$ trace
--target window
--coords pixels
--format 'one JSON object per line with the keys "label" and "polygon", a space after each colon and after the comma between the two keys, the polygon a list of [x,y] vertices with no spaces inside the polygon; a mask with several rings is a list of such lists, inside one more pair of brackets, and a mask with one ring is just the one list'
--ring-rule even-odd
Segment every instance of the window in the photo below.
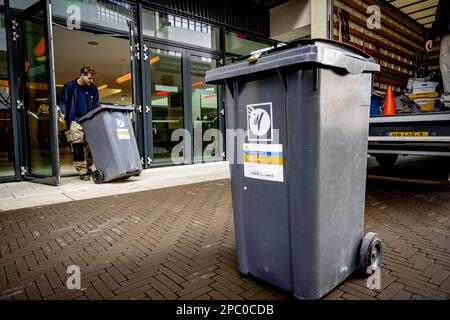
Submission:
{"label": "window", "polygon": [[178,42],[215,50],[220,50],[220,32],[219,28],[212,26],[208,24],[183,17],[150,10],[144,10],[144,16],[143,20],[144,24],[144,35]]}
{"label": "window", "polygon": [[155,22],[155,12],[151,10],[148,10],[144,9],[143,12],[143,33],[145,36],[156,37]]}
{"label": "window", "polygon": [[[9,4],[11,8],[20,9],[24,9],[29,7],[35,3],[39,1],[37,0],[10,0],[9,3]],[[4,2],[3,0],[2,3]]]}
{"label": "window", "polygon": [[[97,25],[105,28],[109,28],[128,32],[128,25],[127,21],[132,20],[136,11],[134,5],[125,1],[115,0],[59,0],[55,1],[52,1],[52,11],[54,17],[61,18],[67,21],[68,26],[73,25],[71,24],[78,26],[75,19],[78,17],[82,20],[77,22],[85,24]],[[10,0],[10,7],[17,9],[25,9],[38,2],[37,0]]]}
{"label": "window", "polygon": [[133,19],[135,12],[135,6],[127,2],[116,0],[98,0],[94,1],[90,0],[60,0],[58,1],[53,1],[52,4],[53,16],[61,18],[67,21],[68,26],[72,25],[76,25],[76,19],[78,15],[81,19],[80,24],[89,24],[117,30],[125,31],[129,32],[128,21]]}
{"label": "window", "polygon": [[232,58],[245,55],[248,55],[255,51],[267,48],[273,46],[276,42],[266,39],[264,39],[252,36],[242,33],[227,31],[225,37],[225,50],[227,58],[227,63],[230,63]]}

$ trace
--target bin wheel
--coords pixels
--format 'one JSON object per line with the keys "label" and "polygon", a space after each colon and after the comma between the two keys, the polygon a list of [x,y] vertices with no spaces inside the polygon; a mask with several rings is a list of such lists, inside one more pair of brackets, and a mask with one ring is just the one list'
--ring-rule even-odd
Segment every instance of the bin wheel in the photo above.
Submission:
{"label": "bin wheel", "polygon": [[359,259],[359,268],[362,274],[368,275],[372,275],[379,266],[381,259],[382,245],[381,240],[378,234],[370,232],[363,238],[362,243],[360,248]]}
{"label": "bin wheel", "polygon": [[380,155],[376,155],[375,158],[378,164],[384,169],[392,169],[395,165],[398,159],[398,155],[394,154],[378,154]]}
{"label": "bin wheel", "polygon": [[97,184],[101,184],[103,182],[104,178],[104,176],[102,172],[98,170],[97,170],[93,172],[93,181]]}

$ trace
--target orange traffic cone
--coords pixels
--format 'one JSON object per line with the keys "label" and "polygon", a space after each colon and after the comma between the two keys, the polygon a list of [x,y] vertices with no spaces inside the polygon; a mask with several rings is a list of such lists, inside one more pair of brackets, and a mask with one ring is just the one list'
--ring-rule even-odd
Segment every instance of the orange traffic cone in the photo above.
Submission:
{"label": "orange traffic cone", "polygon": [[384,105],[384,110],[383,114],[386,115],[395,115],[396,113],[396,109],[393,91],[391,86],[388,86],[387,96],[386,97]]}

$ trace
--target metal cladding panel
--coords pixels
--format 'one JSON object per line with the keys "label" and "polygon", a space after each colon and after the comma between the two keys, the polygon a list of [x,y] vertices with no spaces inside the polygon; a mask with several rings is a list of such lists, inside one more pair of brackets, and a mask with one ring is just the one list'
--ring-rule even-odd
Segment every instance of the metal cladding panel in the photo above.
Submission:
{"label": "metal cladding panel", "polygon": [[249,1],[239,1],[235,0],[223,1],[197,0],[155,0],[151,1],[143,1],[144,5],[148,5],[152,8],[173,11],[176,13],[187,15],[197,19],[203,19],[209,22],[220,24],[235,28],[244,30],[264,36],[270,36],[270,17],[269,8],[263,6]]}

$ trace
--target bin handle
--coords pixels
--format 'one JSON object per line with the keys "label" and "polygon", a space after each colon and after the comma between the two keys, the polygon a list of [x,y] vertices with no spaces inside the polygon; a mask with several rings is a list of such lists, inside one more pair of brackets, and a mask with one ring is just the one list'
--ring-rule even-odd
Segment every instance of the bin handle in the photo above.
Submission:
{"label": "bin handle", "polygon": [[351,74],[359,74],[363,73],[366,69],[366,67],[367,67],[365,62],[361,60],[360,61],[353,59],[346,59],[347,61],[345,67],[346,70]]}
{"label": "bin handle", "polygon": [[318,62],[327,65],[341,68],[345,70],[351,74],[360,74],[371,68],[370,67],[371,61],[367,61],[358,56],[351,54],[344,54],[336,50],[323,50],[319,49],[317,53],[318,58]]}

